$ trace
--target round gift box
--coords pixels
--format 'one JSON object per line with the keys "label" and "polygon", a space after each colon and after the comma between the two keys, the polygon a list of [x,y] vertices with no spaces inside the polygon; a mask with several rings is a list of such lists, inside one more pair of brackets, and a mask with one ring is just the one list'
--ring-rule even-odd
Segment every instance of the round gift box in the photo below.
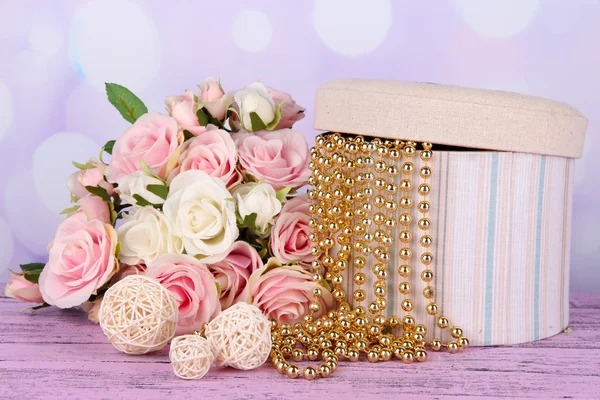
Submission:
{"label": "round gift box", "polygon": [[[433,222],[429,232],[434,239],[433,247],[436,296],[441,312],[455,324],[463,327],[472,344],[478,346],[522,343],[551,336],[563,330],[568,324],[571,217],[574,159],[581,156],[587,121],[579,112],[568,106],[553,101],[506,93],[423,84],[357,80],[344,80],[329,82],[317,92],[315,129],[383,138],[433,142],[431,193],[428,198],[433,206],[427,217]],[[404,279],[395,271],[401,260],[395,250],[389,263],[387,316],[403,314],[400,304],[402,297],[396,288]],[[440,336],[440,330],[425,310],[426,300],[420,294],[424,285],[413,272],[411,284],[415,309],[412,313],[420,323],[425,323],[433,336]],[[372,289],[375,278],[368,273],[368,281],[361,287],[367,291],[367,303],[375,298]],[[352,279],[345,279],[347,294],[354,290]],[[418,156],[412,159],[417,171],[423,163]],[[404,160],[384,159],[388,163],[400,166]],[[411,196],[415,200],[418,196],[415,184]],[[353,277],[354,271],[350,267],[346,274]],[[400,229],[393,232],[396,238]],[[458,147],[436,146],[440,144]]]}

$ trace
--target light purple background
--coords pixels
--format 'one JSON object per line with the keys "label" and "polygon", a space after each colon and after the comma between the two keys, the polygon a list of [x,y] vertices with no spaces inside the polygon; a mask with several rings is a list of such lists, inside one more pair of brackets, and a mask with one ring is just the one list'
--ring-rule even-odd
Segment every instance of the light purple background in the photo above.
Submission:
{"label": "light purple background", "polygon": [[600,212],[597,207],[600,158],[592,155],[600,150],[599,127],[600,59],[600,1],[515,0],[426,2],[378,0],[270,1],[265,0],[193,1],[12,1],[0,1],[0,223],[0,281],[6,281],[9,269],[18,269],[18,263],[46,259],[46,246],[62,218],[56,214],[68,205],[67,176],[73,171],[70,160],[86,161],[108,140],[117,137],[128,125],[104,98],[103,81],[122,83],[141,97],[151,110],[164,111],[163,98],[193,88],[206,76],[220,77],[225,90],[234,90],[257,79],[293,94],[296,100],[307,108],[307,118],[296,126],[312,143],[315,133],[311,126],[315,89],[330,78],[355,77],[421,81],[514,91],[565,101],[585,113],[590,120],[584,159],[577,162],[574,206],[571,289],[600,291],[600,276],[597,272],[600,258]]}

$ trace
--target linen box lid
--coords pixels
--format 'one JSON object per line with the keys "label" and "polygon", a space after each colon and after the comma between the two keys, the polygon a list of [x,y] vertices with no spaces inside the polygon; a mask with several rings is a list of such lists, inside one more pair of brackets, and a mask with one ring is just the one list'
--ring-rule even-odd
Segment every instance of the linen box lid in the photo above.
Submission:
{"label": "linen box lid", "polygon": [[387,138],[430,142],[437,144],[492,150],[552,155],[574,158],[582,157],[587,118],[575,108],[556,101],[508,92],[457,87],[438,84],[360,79],[342,79],[327,82],[317,90],[314,129]]}

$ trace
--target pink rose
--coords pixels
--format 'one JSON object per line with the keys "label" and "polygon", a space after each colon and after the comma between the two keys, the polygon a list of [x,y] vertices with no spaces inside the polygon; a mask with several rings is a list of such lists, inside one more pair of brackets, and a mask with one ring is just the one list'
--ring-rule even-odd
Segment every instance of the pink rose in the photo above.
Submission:
{"label": "pink rose", "polygon": [[49,246],[49,260],[39,278],[40,290],[44,300],[49,304],[64,308],[77,306],[86,301],[118,271],[118,263],[115,256],[115,252],[117,244],[117,234],[111,225],[98,220],[88,220],[84,212],[78,212],[67,217],[59,227],[53,240]]}
{"label": "pink rose", "polygon": [[[268,317],[274,319],[280,323],[288,323],[292,324],[302,321],[303,316],[309,313],[309,307],[314,298],[313,291],[317,286],[309,272],[296,265],[282,266],[275,258],[271,258],[267,264],[253,273],[249,280],[249,299]],[[331,293],[325,288],[321,286],[322,296],[319,301],[321,308],[316,315],[320,315],[332,307],[334,302]]]}
{"label": "pink rose", "polygon": [[177,301],[179,312],[177,335],[187,334],[199,329],[213,318],[221,311],[221,307],[215,279],[206,266],[193,257],[187,255],[167,254],[157,258],[150,263],[146,271],[146,276],[156,279],[174,295]]}
{"label": "pink rose", "polygon": [[280,129],[291,128],[294,123],[304,118],[305,114],[304,113],[305,109],[297,104],[293,99],[290,94],[283,92],[277,90],[267,86],[267,89],[269,94],[278,107],[280,103],[284,102],[281,108],[281,118],[275,129]]}
{"label": "pink rose", "polygon": [[78,197],[83,197],[90,194],[85,187],[88,186],[100,186],[106,190],[110,196],[114,193],[114,187],[104,179],[104,175],[107,165],[102,163],[99,161],[94,159],[90,159],[87,164],[95,165],[95,167],[76,171],[76,172],[71,175],[68,180],[68,187],[73,196]]}
{"label": "pink rose", "polygon": [[305,184],[310,174],[308,166],[309,160],[309,149],[305,138],[301,133],[288,129],[274,131],[262,131],[251,134],[243,132],[236,133],[234,137],[237,146],[240,163],[244,170],[255,178],[271,185],[277,190],[287,187],[297,188]]}
{"label": "pink rose", "polygon": [[247,296],[248,287],[247,283],[250,276],[253,272],[263,266],[262,260],[255,249],[249,243],[242,241],[236,241],[223,260],[207,266],[221,286],[221,308],[225,309],[238,302],[244,300]]}
{"label": "pink rose", "polygon": [[38,285],[27,280],[23,275],[11,273],[10,278],[5,287],[5,296],[13,298],[25,302],[42,303],[44,302]]}
{"label": "pink rose", "polygon": [[218,80],[212,77],[209,77],[202,81],[199,87],[199,92],[198,101],[200,105],[207,109],[211,116],[221,121],[226,117],[227,109],[231,102],[231,95],[225,94]]}
{"label": "pink rose", "polygon": [[94,195],[88,195],[80,198],[77,202],[80,207],[78,211],[84,213],[88,220],[98,220],[104,223],[111,223],[111,215],[109,207],[107,203],[99,197]]}
{"label": "pink rose", "polygon": [[304,268],[309,268],[314,258],[311,252],[312,245],[309,239],[311,229],[308,224],[311,217],[309,211],[310,201],[305,193],[296,197],[285,204],[271,231],[270,244],[270,248],[273,255],[283,263],[296,262]]}
{"label": "pink rose", "polygon": [[106,171],[106,176],[109,182],[118,182],[120,178],[141,169],[141,160],[147,164],[152,173],[164,180],[176,164],[180,150],[180,144],[184,141],[183,132],[179,131],[176,119],[157,113],[148,113],[143,115],[117,139],[112,152],[112,159]]}
{"label": "pink rose", "polygon": [[182,152],[179,158],[178,167],[174,169],[169,178],[170,181],[181,172],[192,170],[200,170],[205,172],[209,175],[223,181],[229,189],[240,182],[242,178],[240,173],[237,169],[237,152],[235,144],[230,134],[226,131],[211,126],[205,133],[188,141],[183,145]]}
{"label": "pink rose", "polygon": [[165,104],[169,113],[177,122],[182,129],[188,131],[197,136],[206,131],[205,127],[200,125],[196,114],[198,107],[194,93],[188,89],[183,96],[169,96],[165,98]]}

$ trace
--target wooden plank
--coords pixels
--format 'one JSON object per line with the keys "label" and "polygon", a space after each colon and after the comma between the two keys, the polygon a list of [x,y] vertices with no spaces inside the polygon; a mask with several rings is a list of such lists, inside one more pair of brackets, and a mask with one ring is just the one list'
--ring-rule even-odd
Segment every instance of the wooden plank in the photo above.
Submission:
{"label": "wooden plank", "polygon": [[172,374],[166,350],[146,356],[128,356],[118,352],[107,343],[99,327],[87,320],[85,314],[76,310],[44,309],[32,315],[18,312],[23,304],[0,295],[0,399],[38,399],[97,398],[110,400],[135,398],[152,399],[176,398],[245,399],[269,398],[302,399],[327,396],[333,398],[392,398],[401,397],[414,399],[499,398],[598,398],[600,385],[600,294],[574,294],[571,304],[571,334],[563,333],[542,341],[510,347],[472,348],[455,355],[431,352],[428,362],[408,365],[397,361],[377,364],[344,362],[330,379],[311,382],[300,380],[293,381],[276,373],[270,363],[252,372],[213,368],[201,381],[182,381]]}

